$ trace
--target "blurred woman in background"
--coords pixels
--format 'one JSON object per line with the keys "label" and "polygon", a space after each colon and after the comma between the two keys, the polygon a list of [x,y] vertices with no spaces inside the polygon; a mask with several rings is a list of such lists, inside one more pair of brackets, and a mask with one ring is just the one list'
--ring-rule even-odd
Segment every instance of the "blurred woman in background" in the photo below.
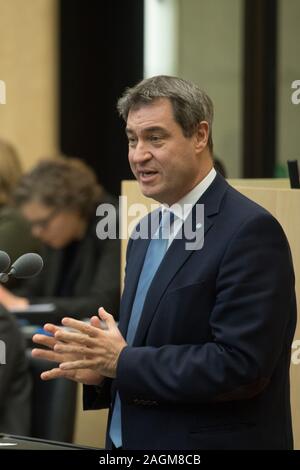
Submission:
{"label": "blurred woman in background", "polygon": [[27,252],[38,251],[39,245],[36,240],[32,237],[29,225],[21,215],[12,205],[12,194],[22,175],[21,164],[17,153],[14,147],[9,143],[0,138],[0,250],[7,252],[13,262],[21,255]]}
{"label": "blurred woman in background", "polygon": [[0,305],[0,355],[1,359],[0,364],[0,433],[6,433],[18,435],[30,435],[31,427],[31,380],[28,361],[25,352],[25,340],[14,316],[10,314],[7,310]]}
{"label": "blurred woman in background", "polygon": [[117,312],[120,293],[120,245],[118,239],[99,240],[96,236],[96,226],[100,219],[96,217],[96,207],[103,202],[117,206],[116,200],[99,185],[92,169],[78,159],[61,157],[42,161],[31,171],[24,175],[15,191],[15,203],[30,225],[33,236],[40,240],[44,246],[42,254],[44,261],[44,268],[40,275],[22,284],[22,289],[13,293],[1,286],[0,291],[0,302],[9,310],[24,308],[30,304],[50,303],[54,305],[56,320],[68,314],[79,318],[88,317],[96,313],[99,306],[104,306],[108,311]]}
{"label": "blurred woman in background", "polygon": [[[0,432],[22,435],[28,435],[30,431],[31,409],[30,405],[31,395],[31,381],[25,351],[25,342],[15,318],[0,304],[0,337],[1,341],[0,389]],[[13,261],[26,252],[36,251],[39,245],[31,235],[29,225],[12,204],[12,194],[21,177],[21,165],[17,152],[10,143],[0,139],[0,250],[7,252]]]}

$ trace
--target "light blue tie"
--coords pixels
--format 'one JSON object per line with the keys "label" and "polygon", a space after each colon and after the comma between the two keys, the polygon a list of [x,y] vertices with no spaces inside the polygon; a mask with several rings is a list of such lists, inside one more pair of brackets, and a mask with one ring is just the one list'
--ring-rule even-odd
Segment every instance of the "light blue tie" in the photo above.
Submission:
{"label": "light blue tie", "polygon": [[[167,210],[164,210],[161,219],[160,225],[156,233],[150,242],[147,251],[137,287],[127,331],[126,340],[128,345],[132,345],[140,319],[147,293],[151,283],[168,247],[170,232],[170,228],[174,219],[174,214]],[[122,446],[121,421],[121,404],[119,394],[117,391],[113,411],[110,427],[110,437],[116,448]]]}

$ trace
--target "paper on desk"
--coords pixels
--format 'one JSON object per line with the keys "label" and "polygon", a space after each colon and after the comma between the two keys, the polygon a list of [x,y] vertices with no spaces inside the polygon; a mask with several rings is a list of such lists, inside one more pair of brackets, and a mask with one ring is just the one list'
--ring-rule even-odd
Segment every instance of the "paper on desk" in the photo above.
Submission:
{"label": "paper on desk", "polygon": [[55,309],[55,305],[51,303],[46,303],[48,304],[36,304],[28,305],[27,307],[19,308],[14,308],[10,309],[10,311],[18,313],[18,312],[33,313],[39,312],[40,313],[49,312],[53,312]]}

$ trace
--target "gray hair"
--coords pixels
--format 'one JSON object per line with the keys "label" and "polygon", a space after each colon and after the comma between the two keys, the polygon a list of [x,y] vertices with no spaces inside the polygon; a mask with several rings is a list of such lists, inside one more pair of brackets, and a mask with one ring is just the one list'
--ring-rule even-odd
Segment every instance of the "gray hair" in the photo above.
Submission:
{"label": "gray hair", "polygon": [[213,115],[213,104],[208,95],[192,82],[176,77],[160,75],[145,79],[140,82],[132,88],[127,88],[122,96],[118,101],[117,108],[122,118],[126,121],[130,110],[152,102],[160,98],[165,98],[169,99],[172,105],[175,120],[181,127],[185,137],[191,137],[195,132],[198,124],[202,121],[207,121],[209,128],[208,146],[211,152],[213,151],[212,129]]}

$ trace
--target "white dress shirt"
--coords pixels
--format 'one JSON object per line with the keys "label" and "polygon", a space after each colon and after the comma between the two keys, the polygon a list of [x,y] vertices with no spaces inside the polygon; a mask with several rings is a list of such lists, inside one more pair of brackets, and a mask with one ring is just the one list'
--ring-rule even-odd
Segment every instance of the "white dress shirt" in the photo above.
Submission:
{"label": "white dress shirt", "polygon": [[182,198],[177,202],[170,206],[162,205],[162,211],[168,210],[174,213],[174,220],[173,225],[171,229],[168,246],[169,247],[172,242],[190,213],[193,207],[197,202],[204,192],[206,191],[213,181],[216,175],[216,170],[212,168],[205,178],[201,181],[189,192]]}

